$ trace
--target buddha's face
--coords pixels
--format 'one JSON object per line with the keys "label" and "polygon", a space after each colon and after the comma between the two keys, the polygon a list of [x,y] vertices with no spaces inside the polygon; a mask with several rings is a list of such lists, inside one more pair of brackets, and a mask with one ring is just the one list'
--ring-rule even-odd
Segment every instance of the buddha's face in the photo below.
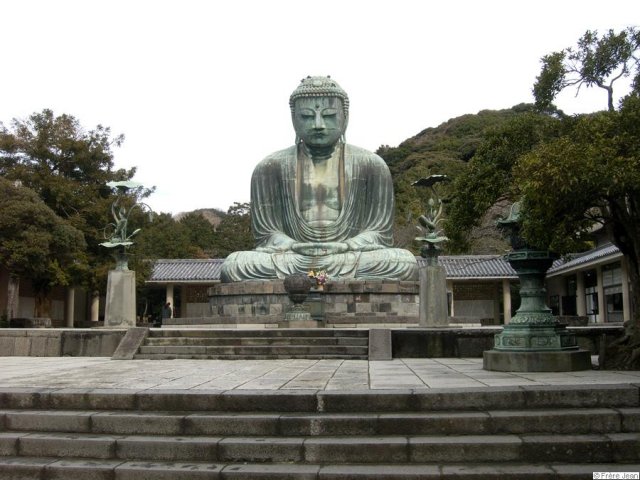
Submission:
{"label": "buddha's face", "polygon": [[296,100],[294,106],[293,124],[298,137],[302,139],[304,143],[312,147],[328,147],[336,144],[344,132],[346,127],[346,120],[342,100],[336,97],[304,97]]}

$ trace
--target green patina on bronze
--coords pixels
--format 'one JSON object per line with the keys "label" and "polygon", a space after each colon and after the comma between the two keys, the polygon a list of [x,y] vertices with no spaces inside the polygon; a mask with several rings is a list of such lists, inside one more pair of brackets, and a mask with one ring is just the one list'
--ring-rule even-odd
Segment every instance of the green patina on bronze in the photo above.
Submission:
{"label": "green patina on bronze", "polygon": [[526,244],[520,235],[520,205],[517,201],[512,207],[509,215],[506,219],[498,221],[499,226],[507,232],[514,250],[504,257],[516,272],[520,280],[520,289],[521,305],[508,325],[504,327],[503,332],[495,336],[495,350],[504,351],[544,351],[577,350],[578,346],[575,335],[567,331],[566,326],[559,323],[546,304],[546,290],[544,284],[546,272],[551,266],[556,257],[548,252],[533,248]]}
{"label": "green patina on bronze", "polygon": [[127,248],[134,244],[132,238],[139,233],[141,229],[136,229],[132,232],[128,233],[129,216],[135,208],[148,212],[150,220],[152,217],[152,212],[149,206],[143,203],[134,202],[132,206],[128,208],[125,203],[129,190],[137,190],[142,189],[142,184],[130,181],[107,182],[107,186],[115,190],[118,195],[116,199],[112,204],[111,211],[114,221],[106,226],[104,230],[104,237],[107,241],[100,243],[101,246],[112,249],[116,249],[114,255],[116,262],[116,270],[128,270],[128,263]]}
{"label": "green patina on bronze", "polygon": [[251,218],[256,247],[253,251],[235,252],[224,261],[221,276],[223,282],[283,278],[296,273],[323,270],[332,278],[379,278],[405,280],[417,280],[417,264],[414,256],[408,251],[392,247],[392,235],[394,204],[392,179],[386,163],[376,154],[346,143],[344,139],[349,115],[349,100],[345,91],[331,77],[306,77],[290,96],[293,125],[296,133],[296,144],[268,156],[255,168],[251,183]]}
{"label": "green patina on bronze", "polygon": [[421,256],[427,260],[427,264],[431,266],[438,266],[437,258],[439,254],[439,245],[448,240],[441,227],[443,219],[443,202],[436,190],[436,186],[444,182],[448,182],[449,178],[445,175],[431,175],[428,177],[422,178],[412,183],[413,187],[430,188],[430,195],[427,206],[427,211],[418,218],[419,222],[418,229],[424,235],[415,238],[415,241],[422,243],[421,252]]}

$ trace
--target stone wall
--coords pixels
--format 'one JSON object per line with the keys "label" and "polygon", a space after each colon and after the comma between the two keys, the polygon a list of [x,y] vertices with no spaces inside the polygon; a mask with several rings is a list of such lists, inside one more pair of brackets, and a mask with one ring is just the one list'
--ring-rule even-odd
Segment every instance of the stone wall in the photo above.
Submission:
{"label": "stone wall", "polygon": [[[394,358],[473,358],[482,357],[483,351],[492,349],[494,345],[494,335],[502,331],[502,327],[482,327],[484,328],[440,329],[392,329],[392,353]],[[623,335],[624,331],[622,326],[591,326],[587,327],[568,327],[568,331],[575,334],[579,347],[588,351],[593,355],[602,354],[602,346]]]}
{"label": "stone wall", "polygon": [[84,356],[111,357],[127,330],[66,329],[0,329],[0,356],[43,356],[47,357],[70,356]]}

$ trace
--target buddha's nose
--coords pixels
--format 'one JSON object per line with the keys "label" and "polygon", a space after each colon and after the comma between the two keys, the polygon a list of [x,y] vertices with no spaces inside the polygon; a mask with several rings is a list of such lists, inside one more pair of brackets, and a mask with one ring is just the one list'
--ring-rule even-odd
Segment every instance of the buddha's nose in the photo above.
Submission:
{"label": "buddha's nose", "polygon": [[319,129],[323,129],[325,128],[325,124],[324,119],[321,114],[320,112],[317,112],[315,116],[315,123],[314,128]]}

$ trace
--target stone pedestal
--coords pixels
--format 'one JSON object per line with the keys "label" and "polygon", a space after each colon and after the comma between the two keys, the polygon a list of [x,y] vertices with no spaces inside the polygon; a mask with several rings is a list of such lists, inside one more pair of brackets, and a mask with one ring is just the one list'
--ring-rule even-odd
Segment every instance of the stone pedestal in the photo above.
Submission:
{"label": "stone pedestal", "polygon": [[[417,325],[419,306],[419,281],[369,280],[346,280],[332,280],[325,285],[323,291],[311,290],[305,301],[305,310],[309,312],[313,321],[319,326],[354,328],[360,326],[374,326],[382,324],[388,326],[410,324]],[[283,321],[283,317],[290,308],[290,301],[285,291],[282,280],[265,280],[218,284],[208,289],[210,311],[208,315],[197,314],[189,318],[179,318],[165,319],[162,326],[174,327],[185,325],[219,326],[236,325],[275,328]]]}
{"label": "stone pedestal", "polygon": [[446,283],[446,274],[443,267],[435,265],[429,265],[419,268],[420,289],[419,327],[445,327],[449,325],[448,318]]}
{"label": "stone pedestal", "polygon": [[135,272],[130,270],[111,270],[108,275],[104,327],[127,328],[131,328],[136,326],[136,307]]}
{"label": "stone pedestal", "polygon": [[565,351],[525,352],[514,352],[493,350],[485,351],[483,355],[484,369],[495,371],[516,372],[561,372],[587,370],[592,368],[590,352],[582,350]]}
{"label": "stone pedestal", "polygon": [[391,330],[387,329],[373,328],[369,330],[369,361],[387,361],[392,360],[392,339]]}
{"label": "stone pedestal", "polygon": [[284,316],[284,324],[281,325],[285,328],[311,328],[317,326],[317,322],[312,319],[310,314],[302,304],[293,304]]}
{"label": "stone pedestal", "polygon": [[504,327],[502,333],[495,335],[494,349],[484,352],[484,368],[488,370],[501,371],[541,372],[548,371],[571,371],[591,369],[590,352],[579,349],[574,333],[567,331],[566,326],[559,323],[545,303],[546,292],[544,282],[547,269],[551,266],[553,259],[547,252],[523,249],[508,254],[506,258],[518,274],[520,281],[521,306],[509,324]]}

